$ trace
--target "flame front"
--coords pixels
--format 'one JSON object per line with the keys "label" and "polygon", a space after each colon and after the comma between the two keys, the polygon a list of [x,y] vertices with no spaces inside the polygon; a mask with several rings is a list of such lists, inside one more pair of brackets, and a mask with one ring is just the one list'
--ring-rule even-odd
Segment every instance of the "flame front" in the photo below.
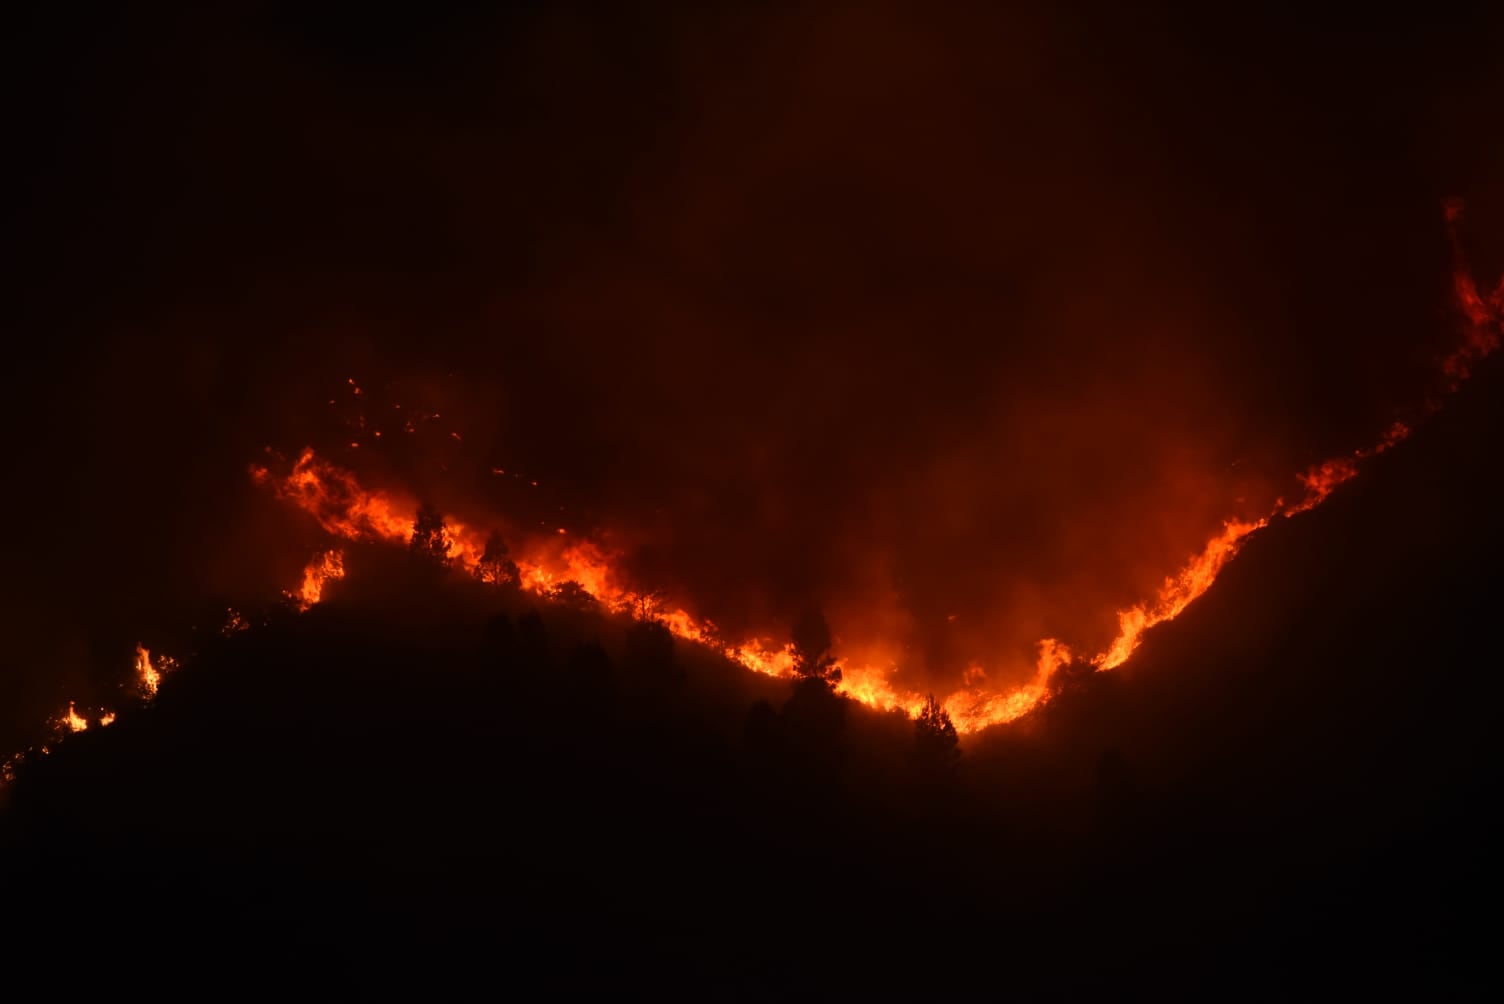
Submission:
{"label": "flame front", "polygon": [[[1254,519],[1231,518],[1177,571],[1166,577],[1154,597],[1117,611],[1118,633],[1105,650],[1084,660],[1098,672],[1112,670],[1130,659],[1150,628],[1173,619],[1207,591],[1249,538],[1275,521],[1312,510],[1359,473],[1361,462],[1384,452],[1409,437],[1412,426],[1396,420],[1374,444],[1322,462],[1297,475],[1303,494],[1294,502],[1277,501],[1267,515]],[[518,585],[536,594],[549,597],[569,582],[611,611],[651,615],[679,638],[714,649],[749,670],[773,677],[790,677],[795,670],[792,646],[761,637],[727,642],[713,623],[681,608],[665,608],[655,594],[629,588],[615,570],[618,558],[587,539],[563,543],[564,530],[528,542],[517,562]],[[406,543],[415,528],[417,501],[361,487],[353,472],[333,465],[306,448],[285,476],[276,477],[263,465],[250,469],[257,483],[270,483],[277,495],[309,513],[335,539]],[[941,702],[959,732],[968,733],[1021,718],[1050,699],[1054,675],[1075,658],[1068,645],[1050,637],[1039,642],[1035,673],[1025,685],[990,691],[982,666],[969,667],[962,687]],[[1482,294],[1467,267],[1454,228],[1454,295],[1465,323],[1462,339],[1438,364],[1448,392],[1454,392],[1504,340],[1504,276],[1491,293]],[[893,687],[891,668],[846,661],[837,691],[868,706],[916,715],[925,703],[926,695]],[[301,611],[324,600],[329,583],[345,577],[344,552],[334,548],[315,555],[306,567],[300,585],[286,594]],[[481,578],[486,536],[465,524],[447,518],[443,548],[452,565]],[[140,695],[149,702],[176,663],[137,644],[133,671]],[[90,722],[72,703],[53,723],[63,735],[88,730]],[[249,626],[239,613],[231,609],[220,633],[229,636]],[[21,754],[0,763],[0,785],[13,779]],[[1445,212],[1449,226],[1460,220],[1461,205],[1449,202]],[[115,712],[104,710],[97,719],[102,727],[115,722]],[[1427,415],[1441,406],[1433,397],[1420,410]],[[50,747],[41,744],[27,753],[46,756]],[[413,418],[406,420],[405,431],[414,432]],[[358,384],[349,380],[354,395],[362,394]]]}
{"label": "flame front", "polygon": [[[1295,502],[1280,500],[1261,518],[1230,518],[1181,568],[1166,577],[1156,595],[1118,611],[1118,633],[1104,650],[1084,660],[1098,671],[1109,671],[1128,661],[1150,629],[1176,617],[1208,590],[1250,537],[1279,518],[1289,518],[1319,507],[1338,487],[1358,476],[1361,462],[1384,452],[1408,437],[1412,426],[1396,420],[1372,445],[1317,463],[1295,477],[1303,492]],[[663,609],[654,595],[629,588],[615,571],[617,558],[586,539],[561,547],[557,537],[528,542],[517,562],[520,586],[545,597],[569,582],[613,612],[650,612],[677,637],[715,649],[750,670],[774,677],[790,677],[794,667],[793,647],[763,638],[726,641],[714,625],[682,608]],[[271,481],[278,496],[306,510],[331,534],[342,539],[405,542],[413,531],[417,501],[362,488],[353,472],[333,465],[306,448],[285,477],[275,479],[265,467],[252,469],[257,481]],[[960,733],[1016,720],[1049,700],[1054,673],[1074,660],[1071,647],[1051,637],[1040,642],[1034,675],[1026,684],[998,691],[985,688],[986,672],[979,666],[968,672],[965,686],[941,701]],[[1477,362],[1498,348],[1504,324],[1504,279],[1493,293],[1483,297],[1463,265],[1459,248],[1454,290],[1467,327],[1461,343],[1439,364],[1453,391]],[[838,691],[868,706],[915,715],[926,701],[922,693],[894,688],[890,668],[844,661]],[[478,576],[485,538],[464,523],[447,521],[447,555],[455,566]],[[338,551],[330,551],[310,564],[295,598],[303,609],[318,602],[328,581],[344,574]],[[1456,207],[1448,207],[1448,222],[1458,219]]]}
{"label": "flame front", "polygon": [[1228,520],[1218,534],[1209,540],[1204,549],[1179,571],[1166,579],[1154,601],[1135,605],[1118,613],[1119,633],[1107,650],[1089,660],[1100,670],[1110,670],[1124,663],[1138,646],[1146,630],[1177,616],[1210,587],[1223,567],[1235,556],[1248,536],[1269,524],[1267,518],[1251,522]]}

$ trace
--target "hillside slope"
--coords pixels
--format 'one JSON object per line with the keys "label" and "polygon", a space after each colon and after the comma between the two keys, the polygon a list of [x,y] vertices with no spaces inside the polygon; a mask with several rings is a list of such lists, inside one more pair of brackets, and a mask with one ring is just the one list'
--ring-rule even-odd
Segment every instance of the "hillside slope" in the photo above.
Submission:
{"label": "hillside slope", "polygon": [[1469,992],[1485,985],[1488,943],[1471,918],[1499,890],[1489,820],[1497,788],[1500,685],[1494,648],[1504,538],[1496,518],[1503,408],[1496,365],[1446,411],[1321,508],[1260,535],[1191,610],[1155,632],[1116,674],[1065,674],[1063,692],[1036,718],[971,738],[953,771],[916,759],[909,723],[756,676],[627,622],[442,580],[379,548],[352,557],[349,591],[305,616],[282,615],[230,639],[209,638],[153,706],[73,738],[21,774],[0,816],[10,968],[73,966],[125,983],[310,979],[378,990],[397,980],[541,979],[559,992],[620,985],[728,997],[821,984],[846,991],[987,981],[999,995],[1073,996],[1138,988],[1192,994],[1414,986]]}

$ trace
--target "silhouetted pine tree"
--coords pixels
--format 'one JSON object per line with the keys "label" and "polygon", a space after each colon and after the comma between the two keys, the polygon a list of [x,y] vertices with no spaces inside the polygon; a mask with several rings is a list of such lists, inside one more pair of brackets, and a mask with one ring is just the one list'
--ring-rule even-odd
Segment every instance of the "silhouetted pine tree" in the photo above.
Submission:
{"label": "silhouetted pine tree", "polygon": [[915,751],[921,765],[930,768],[943,768],[954,762],[959,756],[959,743],[957,731],[949,715],[931,693],[915,720]]}
{"label": "silhouetted pine tree", "polygon": [[832,643],[830,631],[822,612],[816,608],[806,612],[795,625],[792,636],[795,675],[802,680],[820,681],[832,690],[842,677],[841,671],[830,651]]}
{"label": "silhouetted pine tree", "polygon": [[448,565],[450,540],[442,514],[437,508],[425,503],[420,506],[417,512],[412,535],[409,544],[410,551],[421,558],[442,565]]}
{"label": "silhouetted pine tree", "polygon": [[499,585],[520,585],[519,566],[510,558],[508,549],[499,532],[492,531],[487,540],[486,546],[479,563],[479,576],[484,581]]}
{"label": "silhouetted pine tree", "polygon": [[580,583],[574,580],[567,580],[555,586],[549,591],[548,596],[553,601],[583,612],[594,612],[599,608],[600,604],[596,597],[592,594]]}

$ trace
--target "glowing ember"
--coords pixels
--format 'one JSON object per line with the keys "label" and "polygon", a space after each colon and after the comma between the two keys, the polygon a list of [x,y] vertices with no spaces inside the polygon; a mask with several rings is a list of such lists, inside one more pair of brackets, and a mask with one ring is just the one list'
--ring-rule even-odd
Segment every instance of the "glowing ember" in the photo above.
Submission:
{"label": "glowing ember", "polygon": [[[627,587],[615,571],[616,557],[587,539],[564,545],[556,533],[526,542],[517,559],[519,586],[544,598],[579,592],[611,612],[650,616],[664,624],[676,637],[712,648],[748,669],[772,677],[791,677],[794,666],[792,647],[761,638],[727,642],[713,624],[681,608],[666,608],[656,595]],[[252,471],[258,482],[270,482],[278,496],[305,508],[328,532],[349,539],[376,539],[405,545],[410,539],[418,509],[417,501],[362,489],[352,472],[331,464],[305,449],[286,476],[275,480],[264,467]],[[1068,647],[1051,639],[1043,643],[1035,677],[1025,686],[997,695],[970,688],[943,702],[960,730],[969,731],[1018,718],[1046,698],[1052,673],[1071,659]],[[887,668],[846,662],[836,691],[871,707],[914,715],[925,703],[925,694],[894,688]],[[453,566],[483,579],[489,574],[480,566],[485,542],[479,533],[446,518],[447,555]],[[318,577],[324,562],[317,558],[305,573],[301,608],[318,603],[325,578]],[[1200,592],[1188,593],[1172,605],[1175,613]],[[1207,586],[1216,568],[1202,574]],[[1230,555],[1217,559],[1216,567]]]}
{"label": "glowing ember", "polygon": [[[518,585],[544,597],[587,596],[611,612],[653,616],[679,638],[711,647],[750,670],[774,677],[791,677],[795,663],[791,647],[757,638],[727,643],[713,624],[680,608],[665,608],[656,595],[628,588],[616,573],[617,557],[586,539],[564,543],[562,531],[526,542],[516,560]],[[1150,628],[1175,618],[1208,589],[1250,536],[1278,517],[1291,517],[1318,507],[1335,489],[1358,475],[1360,462],[1387,450],[1410,435],[1410,426],[1395,421],[1373,445],[1314,465],[1296,477],[1304,493],[1296,503],[1277,502],[1268,514],[1256,519],[1229,519],[1185,565],[1166,578],[1154,597],[1118,611],[1118,633],[1108,647],[1087,661],[1099,671],[1113,670],[1130,658]],[[252,468],[257,482],[270,482],[276,494],[310,513],[329,534],[348,540],[379,540],[404,544],[410,540],[420,508],[416,500],[363,489],[354,474],[304,450],[285,476],[274,479],[267,468]],[[1034,675],[1026,684],[997,692],[985,689],[986,672],[978,665],[967,671],[964,687],[941,702],[961,733],[1019,719],[1049,699],[1053,674],[1073,660],[1070,648],[1053,638],[1041,641]],[[1470,329],[1463,345],[1443,363],[1443,371],[1456,381],[1466,376],[1470,364],[1497,348],[1504,307],[1504,283],[1487,299],[1478,295],[1470,279],[1459,278],[1456,290]],[[837,691],[870,707],[916,714],[925,704],[925,694],[893,688],[890,668],[844,662]],[[446,517],[439,549],[452,566],[490,581],[496,577],[482,567],[487,541],[481,533]],[[320,601],[328,581],[344,576],[341,552],[329,551],[315,558],[305,571],[302,587],[292,595],[303,610]]]}
{"label": "glowing ember", "polygon": [[247,621],[239,612],[232,608],[228,608],[226,619],[220,630],[222,636],[228,638],[237,633],[248,629],[250,625]]}
{"label": "glowing ember", "polygon": [[1407,438],[1411,429],[1403,422],[1395,421],[1377,444],[1366,453],[1360,452],[1359,456],[1375,455],[1382,453]]}
{"label": "glowing ember", "polygon": [[[589,599],[609,612],[654,619],[678,638],[711,648],[751,671],[782,679],[795,676],[794,646],[760,638],[726,641],[714,624],[681,608],[666,606],[658,594],[629,587],[618,573],[619,556],[560,527],[525,542],[514,558],[498,538],[444,516],[431,549],[445,564],[493,584],[515,586],[547,598]],[[1178,571],[1166,577],[1154,597],[1117,611],[1118,633],[1105,650],[1084,661],[1098,671],[1109,671],[1129,660],[1150,628],[1175,618],[1207,591],[1249,538],[1278,518],[1289,518],[1319,507],[1340,486],[1358,476],[1361,462],[1385,452],[1410,436],[1413,426],[1396,420],[1372,445],[1318,463],[1297,475],[1303,497],[1293,502],[1278,500],[1267,514],[1255,519],[1229,519]],[[251,478],[308,513],[334,538],[409,544],[421,518],[434,516],[414,499],[361,487],[354,473],[330,463],[305,448],[285,475],[275,477],[268,466],[252,466]],[[1024,685],[989,690],[984,667],[968,666],[960,689],[939,702],[961,734],[1024,717],[1050,699],[1055,674],[1075,660],[1070,647],[1054,638],[1040,640],[1034,674]],[[1504,277],[1490,293],[1482,293],[1468,270],[1454,230],[1454,294],[1465,323],[1461,342],[1438,363],[1448,391],[1455,391],[1479,363],[1504,343]],[[917,716],[930,700],[925,693],[894,688],[892,666],[842,662],[837,692],[868,706]],[[321,551],[307,564],[299,587],[286,593],[304,611],[321,602],[330,583],[346,576],[342,550]],[[137,644],[133,672],[141,696],[150,701],[176,663]],[[70,700],[67,711],[53,720],[54,737],[88,730],[90,722]],[[47,756],[50,747],[42,744],[0,763],[0,784],[11,781],[24,755]],[[220,634],[228,637],[250,626],[240,613],[230,608]],[[418,413],[404,421],[404,432],[441,415]],[[1446,205],[1446,221],[1454,226],[1462,216],[1459,203]],[[102,728],[115,722],[116,713],[103,710],[97,720]],[[1423,415],[1441,407],[1434,397],[1424,402]],[[362,397],[363,390],[352,377],[347,382],[353,396]],[[507,475],[503,468],[491,467],[493,475]]]}
{"label": "glowing ember", "polygon": [[[134,657],[134,672],[137,687],[143,697],[149,701],[157,693],[162,677],[176,668],[177,664],[171,657],[159,655],[154,660],[148,649],[137,644]],[[85,731],[91,726],[87,716],[77,711],[75,702],[70,701],[66,712],[51,720],[54,739]],[[41,744],[0,763],[0,788],[14,780],[17,766],[29,755],[46,756],[50,747]],[[96,720],[101,727],[108,727],[117,720],[116,712],[103,709]]]}

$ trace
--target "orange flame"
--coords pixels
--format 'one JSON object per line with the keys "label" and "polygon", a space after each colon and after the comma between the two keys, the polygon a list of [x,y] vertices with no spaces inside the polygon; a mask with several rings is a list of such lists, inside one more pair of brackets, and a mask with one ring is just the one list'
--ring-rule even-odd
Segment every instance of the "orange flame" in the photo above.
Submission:
{"label": "orange flame", "polygon": [[135,662],[135,672],[138,688],[143,696],[149,700],[155,696],[159,688],[162,677],[176,667],[176,662],[171,657],[159,655],[154,663],[150,651],[138,643],[136,647]]}
{"label": "orange flame", "polygon": [[59,723],[69,731],[75,733],[87,730],[89,726],[88,720],[83,716],[78,714],[75,709],[74,702],[70,701],[67,712],[60,717]]}
{"label": "orange flame", "polygon": [[[301,585],[296,591],[289,591],[285,594],[294,601],[300,611],[306,611],[322,599],[325,588],[330,582],[344,577],[343,553],[337,550],[329,550],[316,555],[305,568]],[[235,628],[227,624],[226,633],[232,632]]]}
{"label": "orange flame", "polygon": [[1491,294],[1485,296],[1479,293],[1475,279],[1468,268],[1456,227],[1461,218],[1462,208],[1460,202],[1451,199],[1445,207],[1454,256],[1453,285],[1458,305],[1467,321],[1462,342],[1452,353],[1443,359],[1441,366],[1443,373],[1450,378],[1449,390],[1454,390],[1471,374],[1472,366],[1499,348],[1501,337],[1504,333],[1504,275]]}
{"label": "orange flame", "polygon": [[[1002,693],[990,693],[978,686],[972,686],[951,695],[942,702],[958,732],[967,733],[976,731],[991,725],[1014,721],[1049,699],[1051,679],[1058,670],[1072,661],[1072,651],[1057,639],[1045,639],[1040,642],[1035,674],[1027,684]],[[968,684],[980,683],[986,679],[985,672],[980,666],[974,666],[967,674]]]}
{"label": "orange flame", "polygon": [[[1295,503],[1278,500],[1267,514],[1256,519],[1230,518],[1178,571],[1166,577],[1155,596],[1118,611],[1118,633],[1105,650],[1085,660],[1098,671],[1109,671],[1129,660],[1150,628],[1175,618],[1208,590],[1250,537],[1279,517],[1288,518],[1316,508],[1339,487],[1358,475],[1360,462],[1384,452],[1408,437],[1412,427],[1397,420],[1370,446],[1321,462],[1296,475],[1304,493]],[[543,596],[570,582],[612,612],[649,612],[679,638],[711,647],[748,669],[774,677],[791,676],[794,663],[792,648],[761,637],[728,643],[713,624],[681,608],[665,609],[654,595],[632,589],[619,579],[616,557],[589,540],[576,539],[565,545],[560,533],[527,542],[517,560],[521,587]],[[363,489],[352,472],[335,466],[305,449],[285,477],[273,479],[265,467],[251,470],[258,483],[270,481],[277,495],[309,512],[330,535],[349,540],[370,539],[401,543],[409,540],[418,506],[415,501]],[[1074,658],[1070,647],[1055,639],[1042,639],[1034,675],[1026,684],[999,691],[985,689],[986,672],[978,665],[968,670],[963,688],[941,701],[959,732],[966,733],[1022,717],[1049,700],[1053,675]],[[1498,348],[1504,324],[1504,280],[1490,296],[1482,296],[1462,266],[1459,252],[1455,291],[1468,326],[1462,344],[1440,364],[1454,390],[1476,362]],[[868,706],[915,715],[925,702],[925,694],[893,687],[890,667],[845,663],[837,691]],[[463,523],[447,520],[447,556],[455,567],[477,575],[485,538]],[[303,610],[319,601],[328,580],[344,575],[339,551],[330,551],[310,564],[296,598]],[[1456,209],[1448,206],[1448,221],[1456,221]]]}
{"label": "orange flame", "polygon": [[[134,666],[137,685],[143,696],[149,701],[156,694],[162,676],[176,667],[176,661],[166,656],[158,656],[155,665],[149,651],[138,644],[135,651]],[[67,711],[51,720],[55,739],[85,731],[91,726],[87,716],[77,711],[75,702],[70,700]],[[30,755],[45,756],[51,751],[47,745],[39,745],[0,762],[0,788],[15,780],[18,765]],[[100,711],[97,720],[100,727],[108,727],[117,720],[116,712],[105,709]]]}

